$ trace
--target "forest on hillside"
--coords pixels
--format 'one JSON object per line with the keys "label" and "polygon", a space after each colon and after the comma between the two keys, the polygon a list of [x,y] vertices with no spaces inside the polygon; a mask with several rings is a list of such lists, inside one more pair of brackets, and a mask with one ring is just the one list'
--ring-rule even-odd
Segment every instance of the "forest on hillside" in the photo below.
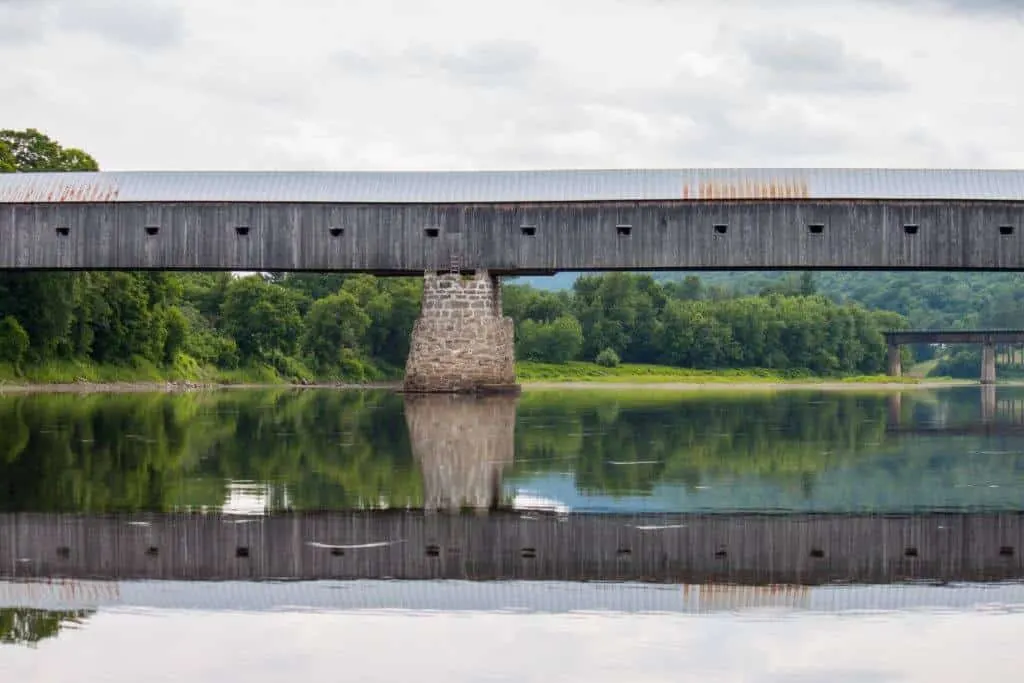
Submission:
{"label": "forest on hillside", "polygon": [[[236,372],[247,378],[370,380],[397,377],[401,372],[422,293],[419,278],[377,278],[369,275],[264,273],[241,277],[227,273],[82,272],[0,273],[0,377],[22,377],[29,369],[75,362],[139,368],[155,376],[189,378]],[[505,311],[515,320],[518,358],[559,364],[573,360],[659,364],[698,369],[755,368],[833,375],[880,373],[885,364],[884,330],[912,327],[957,327],[1014,323],[1021,309],[1017,276],[974,275],[978,282],[964,284],[963,275],[915,274],[925,286],[909,286],[900,274],[850,273],[659,275],[611,273],[577,278],[571,290],[553,292],[511,283],[504,288]],[[37,130],[0,130],[0,170],[9,172],[96,171],[100,164],[81,149],[66,148]]]}

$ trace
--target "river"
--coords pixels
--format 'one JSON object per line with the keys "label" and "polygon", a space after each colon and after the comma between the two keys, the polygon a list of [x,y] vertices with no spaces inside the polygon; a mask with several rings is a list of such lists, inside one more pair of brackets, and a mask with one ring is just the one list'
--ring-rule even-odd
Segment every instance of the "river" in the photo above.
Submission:
{"label": "river", "polygon": [[555,389],[481,398],[398,395],[392,392],[276,389],[164,393],[0,394],[0,639],[1,680],[279,680],[637,680],[877,681],[1012,680],[1019,662],[1010,639],[1024,626],[1021,558],[1024,548],[1024,389],[1000,386],[905,391],[670,392]]}

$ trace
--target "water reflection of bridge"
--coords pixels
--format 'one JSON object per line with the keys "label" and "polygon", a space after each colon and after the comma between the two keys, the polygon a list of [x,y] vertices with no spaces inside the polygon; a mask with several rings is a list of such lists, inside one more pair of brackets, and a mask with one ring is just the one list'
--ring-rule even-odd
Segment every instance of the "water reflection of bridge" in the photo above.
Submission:
{"label": "water reflection of bridge", "polygon": [[909,580],[949,582],[1006,580],[1024,578],[1024,513],[940,513],[898,516],[848,515],[573,515],[565,517],[511,513],[451,515],[403,512],[285,514],[247,518],[194,514],[156,514],[125,516],[54,515],[25,513],[0,516],[0,578],[32,578],[196,580],[431,579],[601,581],[817,585],[837,582],[880,583]]}
{"label": "water reflection of bridge", "polygon": [[978,404],[980,409],[977,416],[971,416],[967,419],[957,416],[941,414],[926,422],[915,420],[907,421],[903,415],[903,394],[899,392],[891,394],[887,397],[888,406],[887,431],[895,433],[916,434],[938,434],[952,436],[970,435],[993,436],[1003,436],[1024,435],[1024,398],[998,398],[995,385],[982,385],[979,390]]}

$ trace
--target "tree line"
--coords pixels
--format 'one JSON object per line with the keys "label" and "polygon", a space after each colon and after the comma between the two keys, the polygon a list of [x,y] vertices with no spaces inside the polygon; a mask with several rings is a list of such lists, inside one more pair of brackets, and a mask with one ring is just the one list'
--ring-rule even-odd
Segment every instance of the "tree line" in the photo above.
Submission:
{"label": "tree line", "polygon": [[[400,376],[423,291],[419,278],[377,278],[367,275],[265,273],[241,278],[228,273],[102,272],[0,273],[0,361],[11,375],[52,362],[85,361],[101,365],[130,366],[185,379],[243,370],[248,378],[372,380]],[[615,273],[578,278],[571,292],[552,293],[514,284],[505,288],[505,312],[515,320],[519,359],[556,363],[580,360],[610,365],[627,362],[707,369],[753,368],[833,374],[876,374],[885,368],[884,330],[906,326],[904,317],[818,296],[808,273],[793,290],[726,297],[694,276],[680,281],[657,281],[651,275]],[[0,169],[19,172],[98,170],[97,161],[81,150],[66,148],[36,130],[0,130]]]}

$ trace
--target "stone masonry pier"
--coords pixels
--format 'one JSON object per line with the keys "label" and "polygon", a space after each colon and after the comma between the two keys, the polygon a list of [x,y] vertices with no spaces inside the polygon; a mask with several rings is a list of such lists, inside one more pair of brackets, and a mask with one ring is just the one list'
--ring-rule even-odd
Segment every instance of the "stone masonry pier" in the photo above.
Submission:
{"label": "stone masonry pier", "polygon": [[472,392],[512,390],[516,389],[513,320],[503,316],[500,281],[486,271],[477,271],[474,275],[464,276],[457,272],[441,274],[430,272],[425,273],[421,314],[414,326],[406,368],[404,387],[405,392]]}

